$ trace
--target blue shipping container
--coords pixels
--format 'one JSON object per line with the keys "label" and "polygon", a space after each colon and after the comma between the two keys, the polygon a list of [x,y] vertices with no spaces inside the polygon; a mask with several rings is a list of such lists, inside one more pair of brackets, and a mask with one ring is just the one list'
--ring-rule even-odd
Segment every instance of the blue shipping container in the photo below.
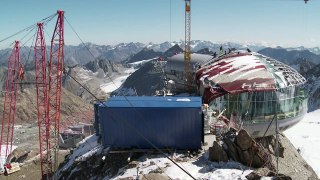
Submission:
{"label": "blue shipping container", "polygon": [[112,97],[102,105],[99,105],[99,110],[102,141],[103,145],[107,147],[126,148],[151,149],[156,147],[162,149],[166,148],[177,149],[200,149],[203,136],[203,121],[201,107],[202,104],[201,97]]}

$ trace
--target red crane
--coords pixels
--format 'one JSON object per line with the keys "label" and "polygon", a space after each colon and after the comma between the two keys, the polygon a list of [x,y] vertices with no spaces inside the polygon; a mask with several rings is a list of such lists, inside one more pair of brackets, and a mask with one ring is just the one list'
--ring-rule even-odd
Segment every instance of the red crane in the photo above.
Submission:
{"label": "red crane", "polygon": [[62,87],[62,78],[64,67],[64,11],[57,11],[58,16],[55,28],[51,42],[50,58],[49,65],[48,93],[48,120],[49,124],[50,132],[48,139],[50,146],[49,148],[52,152],[52,156],[50,156],[53,164],[52,171],[53,173],[57,169],[58,163],[59,138],[60,118],[60,112]]}
{"label": "red crane", "polygon": [[[4,107],[2,119],[1,136],[0,141],[0,156],[4,156],[1,154],[2,150],[3,152],[2,145],[5,145],[5,159],[10,155],[12,151],[12,147],[14,131],[14,126],[16,110],[16,101],[18,85],[19,77],[19,71],[20,73],[22,67],[20,63],[20,52],[19,41],[15,41],[15,44],[12,50],[12,53],[10,57],[8,62],[8,66],[6,82],[5,88]],[[3,165],[7,163],[2,161]]]}
{"label": "red crane", "polygon": [[34,51],[34,58],[36,70],[36,82],[37,104],[37,109],[39,132],[40,154],[41,171],[42,175],[42,179],[49,179],[52,175],[52,167],[50,145],[48,140],[49,138],[49,132],[48,109],[47,82],[46,59],[46,47],[43,28],[43,23],[37,23],[38,28],[35,42]]}

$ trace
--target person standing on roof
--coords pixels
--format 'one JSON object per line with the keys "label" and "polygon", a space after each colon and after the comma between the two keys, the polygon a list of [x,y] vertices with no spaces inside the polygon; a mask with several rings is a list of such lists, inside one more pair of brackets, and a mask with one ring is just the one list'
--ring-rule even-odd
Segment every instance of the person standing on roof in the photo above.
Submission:
{"label": "person standing on roof", "polygon": [[220,47],[220,55],[223,55],[224,53],[222,45]]}

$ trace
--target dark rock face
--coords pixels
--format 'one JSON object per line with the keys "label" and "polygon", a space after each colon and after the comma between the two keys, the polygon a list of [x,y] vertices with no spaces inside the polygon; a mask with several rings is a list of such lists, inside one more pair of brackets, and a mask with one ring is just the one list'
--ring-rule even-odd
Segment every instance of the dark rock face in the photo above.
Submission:
{"label": "dark rock face", "polygon": [[170,57],[176,54],[182,53],[183,51],[183,49],[177,44],[176,44],[170,48],[165,52],[164,53],[165,58],[166,57]]}
{"label": "dark rock face", "polygon": [[135,90],[137,95],[140,96],[146,96],[144,95],[150,96],[155,95],[156,90],[160,90],[163,89],[164,85],[165,84],[161,83],[163,81],[162,76],[161,68],[157,68],[157,62],[155,61],[150,61],[145,64],[139,69],[129,76],[120,88],[113,92],[111,95],[124,95],[127,93],[123,93],[122,90],[129,89],[133,89]]}
{"label": "dark rock face", "polygon": [[[271,158],[268,155],[263,147],[254,141],[247,132],[243,129],[241,129],[238,133],[238,134],[235,138],[234,142],[230,139],[226,137],[223,138],[223,143],[224,141],[225,146],[221,147],[217,142],[214,142],[213,148],[209,148],[209,157],[211,161],[225,161],[232,160],[240,162],[245,165],[251,167],[259,168],[267,164],[268,168],[272,170],[275,168],[273,166],[268,164]],[[227,157],[224,157],[226,153]]]}
{"label": "dark rock face", "polygon": [[18,163],[22,163],[27,159],[29,154],[32,151],[23,151],[22,149],[18,148],[16,149],[12,152],[7,159],[7,163],[18,162]]}
{"label": "dark rock face", "polygon": [[201,50],[197,51],[197,53],[204,54],[212,55],[213,53],[209,48],[205,48],[203,49],[199,49]]}
{"label": "dark rock face", "polygon": [[253,172],[252,172],[245,177],[249,180],[254,180],[261,179],[263,177],[276,177],[276,179],[285,180],[291,180],[293,179],[289,176],[282,174],[279,173],[278,176],[276,175],[277,174],[271,171],[267,168],[259,168],[259,169]]}
{"label": "dark rock face", "polygon": [[212,148],[211,146],[209,149],[209,159],[212,161],[216,161],[221,162],[219,161],[227,162],[228,160],[228,156],[226,152],[224,150],[221,145],[220,145],[215,141]]}
{"label": "dark rock face", "polygon": [[270,170],[267,168],[259,168],[258,170],[251,173],[246,176],[247,179],[249,180],[253,180],[260,179],[262,177],[266,177],[270,174]]}
{"label": "dark rock face", "polygon": [[145,48],[143,49],[128,60],[127,63],[133,63],[138,61],[150,59],[155,58],[158,56],[160,56],[163,54],[160,52],[156,52],[152,49]]}
{"label": "dark rock face", "polygon": [[250,148],[252,146],[253,142],[253,141],[249,134],[245,130],[241,129],[238,134],[236,138],[236,143],[241,149],[242,150],[246,150]]}
{"label": "dark rock face", "polygon": [[[257,138],[256,141],[260,143],[264,148],[268,150],[270,154],[276,155],[276,144],[275,137],[273,136],[270,136],[262,138]],[[285,158],[284,157],[284,155],[285,149],[281,143],[281,142],[278,143],[278,147],[279,157]]]}
{"label": "dark rock face", "polygon": [[116,64],[108,60],[98,59],[97,60],[91,61],[86,64],[85,65],[86,68],[94,72],[96,72],[100,69],[102,69],[104,73],[118,72],[117,67],[115,66],[120,66],[120,64]]}
{"label": "dark rock face", "polygon": [[238,152],[237,147],[231,140],[227,139],[224,141],[228,147],[228,152],[227,150],[228,157],[229,157],[233,160],[239,162],[240,162],[240,158]]}

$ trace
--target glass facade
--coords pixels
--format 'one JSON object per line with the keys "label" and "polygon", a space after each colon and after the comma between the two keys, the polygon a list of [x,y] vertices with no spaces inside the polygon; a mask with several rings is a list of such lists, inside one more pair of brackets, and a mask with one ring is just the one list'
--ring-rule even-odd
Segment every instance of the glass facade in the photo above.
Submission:
{"label": "glass facade", "polygon": [[307,111],[307,96],[302,88],[295,86],[284,88],[277,91],[271,91],[249,92],[237,94],[227,94],[221,97],[214,99],[209,105],[211,109],[221,112],[225,109],[224,115],[230,119],[231,116],[241,117],[242,121],[247,122],[247,121],[255,123],[270,121],[277,115],[279,121],[285,119],[305,114]]}

